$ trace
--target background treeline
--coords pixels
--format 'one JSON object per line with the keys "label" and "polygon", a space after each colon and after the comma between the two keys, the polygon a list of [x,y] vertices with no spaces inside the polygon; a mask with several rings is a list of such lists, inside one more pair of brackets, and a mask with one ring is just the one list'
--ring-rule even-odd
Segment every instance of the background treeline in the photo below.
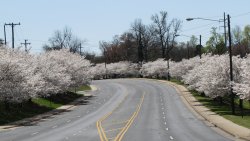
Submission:
{"label": "background treeline", "polygon": [[[199,37],[192,35],[189,36],[181,34],[181,26],[182,22],[178,19],[169,19],[167,12],[163,11],[158,14],[152,15],[151,19],[152,23],[148,25],[143,24],[142,20],[136,19],[131,25],[128,31],[126,31],[120,35],[115,35],[112,41],[100,41],[101,56],[98,56],[91,58],[91,62],[100,63],[105,61],[108,63],[112,63],[120,61],[143,62],[151,61],[155,60],[159,58],[170,59],[174,61],[181,61],[182,59],[186,59],[194,57],[200,54],[199,44]],[[243,30],[239,26],[235,26],[232,30],[233,45],[232,49],[233,55],[239,55],[243,57],[250,52],[249,48],[250,46],[250,25],[246,25]],[[225,45],[225,38],[224,34],[218,32],[218,30],[216,27],[212,27],[210,32],[210,36],[208,40],[201,50],[201,53],[223,54],[228,51],[228,45]],[[187,42],[177,42],[178,36],[185,36],[191,39]]]}

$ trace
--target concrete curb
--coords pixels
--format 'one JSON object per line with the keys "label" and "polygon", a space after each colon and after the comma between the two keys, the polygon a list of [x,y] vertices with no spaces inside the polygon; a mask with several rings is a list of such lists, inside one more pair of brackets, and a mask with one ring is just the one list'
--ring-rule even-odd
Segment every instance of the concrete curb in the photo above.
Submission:
{"label": "concrete curb", "polygon": [[91,91],[95,91],[98,90],[96,86],[94,85],[90,85],[91,89]]}
{"label": "concrete curb", "polygon": [[211,111],[196,100],[194,96],[189,92],[187,88],[181,85],[176,84],[172,82],[160,80],[157,81],[159,81],[167,84],[175,88],[177,91],[195,111],[210,123],[226,132],[230,134],[236,138],[241,139],[248,140],[250,141],[250,129],[247,128],[234,123],[233,122],[222,117]]}
{"label": "concrete curb", "polygon": [[[83,100],[81,99],[85,99],[84,97],[89,97],[93,97],[91,96],[93,95],[84,93],[83,95],[85,96],[83,97],[75,100],[67,105],[63,105],[51,111],[49,111],[45,113],[37,115],[33,117],[27,118],[5,125],[0,126],[0,131],[12,130],[25,125],[31,125],[36,122],[40,121],[47,118],[58,114],[64,112],[68,110],[71,110],[77,106],[74,106],[78,103],[79,103]],[[96,91],[97,89],[94,85],[90,85],[91,89],[90,91]]]}

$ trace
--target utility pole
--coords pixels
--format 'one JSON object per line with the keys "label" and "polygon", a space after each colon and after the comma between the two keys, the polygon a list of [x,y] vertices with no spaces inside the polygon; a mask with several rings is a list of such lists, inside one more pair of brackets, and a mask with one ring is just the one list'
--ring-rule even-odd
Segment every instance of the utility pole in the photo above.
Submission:
{"label": "utility pole", "polygon": [[80,55],[82,56],[82,44],[80,43],[79,47],[80,51]]}
{"label": "utility pole", "polygon": [[232,85],[233,79],[233,75],[232,60],[232,49],[231,36],[230,21],[230,17],[228,13],[227,17],[228,23],[228,29],[229,45],[229,50],[230,66],[230,90],[231,102],[232,114],[235,114],[235,106],[234,102],[235,96],[233,92]]}
{"label": "utility pole", "polygon": [[28,45],[32,44],[27,42],[28,40],[26,38],[24,43],[21,43],[21,45],[25,45],[25,52],[28,52],[27,48],[27,44]]}
{"label": "utility pole", "polygon": [[14,50],[14,26],[16,25],[20,25],[20,22],[16,24],[12,23],[6,24],[4,25],[10,25],[12,28],[12,47]]}
{"label": "utility pole", "polygon": [[188,61],[190,59],[190,55],[189,46],[189,42],[187,42],[187,49]]}
{"label": "utility pole", "polygon": [[6,37],[6,27],[5,29],[6,24],[5,22],[4,27],[4,34],[5,46],[7,44]]}
{"label": "utility pole", "polygon": [[224,23],[224,32],[225,44],[225,48],[227,48],[227,38],[226,25],[226,15],[224,11],[224,21],[223,19]]}
{"label": "utility pole", "polygon": [[200,43],[199,54],[201,60],[201,47],[202,49],[201,41],[201,34],[200,37]]}
{"label": "utility pole", "polygon": [[107,65],[106,67],[107,63],[107,55],[106,48],[104,48],[104,52],[105,62],[105,79],[107,79]]}

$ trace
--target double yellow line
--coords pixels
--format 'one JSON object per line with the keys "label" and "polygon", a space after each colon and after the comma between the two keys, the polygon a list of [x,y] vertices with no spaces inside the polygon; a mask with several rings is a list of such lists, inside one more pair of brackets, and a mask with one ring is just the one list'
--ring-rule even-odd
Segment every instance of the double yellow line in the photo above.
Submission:
{"label": "double yellow line", "polygon": [[106,118],[112,114],[112,112],[109,113],[102,118],[96,122],[96,124],[100,138],[101,141],[108,141],[108,140],[104,131],[102,127],[102,126],[101,122],[106,119]]}
{"label": "double yellow line", "polygon": [[114,141],[121,141],[123,137],[133,122],[137,116],[141,108],[141,106],[144,100],[144,97],[145,93],[144,93],[141,98],[140,103],[138,105],[136,110],[131,117],[127,123],[121,131],[116,137]]}
{"label": "double yellow line", "polygon": [[[137,116],[141,108],[141,106],[144,100],[145,92],[144,92],[140,100],[140,102],[137,106],[137,109],[136,110],[130,118],[126,124],[121,130],[115,138],[114,141],[121,141],[123,137],[133,122]],[[108,141],[108,138],[107,138],[102,126],[102,123],[101,122],[110,116],[121,104],[125,99],[127,96],[126,94],[126,96],[122,102],[111,112],[107,114],[99,120],[96,123],[96,124],[100,138],[101,141]]]}
{"label": "double yellow line", "polygon": [[109,117],[118,107],[120,107],[120,106],[127,97],[128,95],[126,92],[126,95],[122,101],[117,105],[119,106],[116,106],[116,108],[111,111],[111,112],[107,114],[96,122],[96,127],[97,127],[100,138],[101,141],[108,141],[108,138],[107,138],[103,128],[102,125],[102,121]]}

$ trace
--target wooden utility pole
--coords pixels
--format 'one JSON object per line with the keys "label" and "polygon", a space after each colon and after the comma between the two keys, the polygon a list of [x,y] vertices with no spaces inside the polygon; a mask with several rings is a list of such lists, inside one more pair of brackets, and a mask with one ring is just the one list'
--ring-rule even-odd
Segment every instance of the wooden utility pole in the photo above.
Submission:
{"label": "wooden utility pole", "polygon": [[8,24],[4,24],[6,25],[10,25],[12,28],[12,47],[14,50],[14,26],[16,25],[20,25],[20,23],[14,24],[15,23],[10,23]]}
{"label": "wooden utility pole", "polygon": [[79,47],[80,51],[80,55],[82,56],[82,44],[80,43]]}
{"label": "wooden utility pole", "polygon": [[225,48],[227,48],[227,38],[226,25],[226,15],[224,11],[224,21],[223,19],[224,23],[224,32],[225,44]]}
{"label": "wooden utility pole", "polygon": [[5,28],[6,24],[5,22],[4,27],[4,36],[5,46],[7,44],[6,37],[6,26]]}
{"label": "wooden utility pole", "polygon": [[28,40],[26,38],[24,43],[21,43],[21,45],[25,45],[25,52],[28,52],[27,48],[27,44],[28,45],[32,44],[27,42]]}
{"label": "wooden utility pole", "polygon": [[187,42],[187,53],[188,61],[190,58],[190,53],[189,46],[189,42]]}
{"label": "wooden utility pole", "polygon": [[201,42],[201,35],[198,37],[200,37],[200,41],[199,54],[201,60],[201,51],[202,47]]}
{"label": "wooden utility pole", "polygon": [[230,90],[231,102],[232,114],[235,114],[235,102],[234,104],[235,94],[233,92],[232,85],[233,79],[233,75],[232,60],[232,47],[231,36],[230,21],[230,17],[231,16],[227,15],[228,25],[228,29],[229,45],[229,50],[230,66]]}

